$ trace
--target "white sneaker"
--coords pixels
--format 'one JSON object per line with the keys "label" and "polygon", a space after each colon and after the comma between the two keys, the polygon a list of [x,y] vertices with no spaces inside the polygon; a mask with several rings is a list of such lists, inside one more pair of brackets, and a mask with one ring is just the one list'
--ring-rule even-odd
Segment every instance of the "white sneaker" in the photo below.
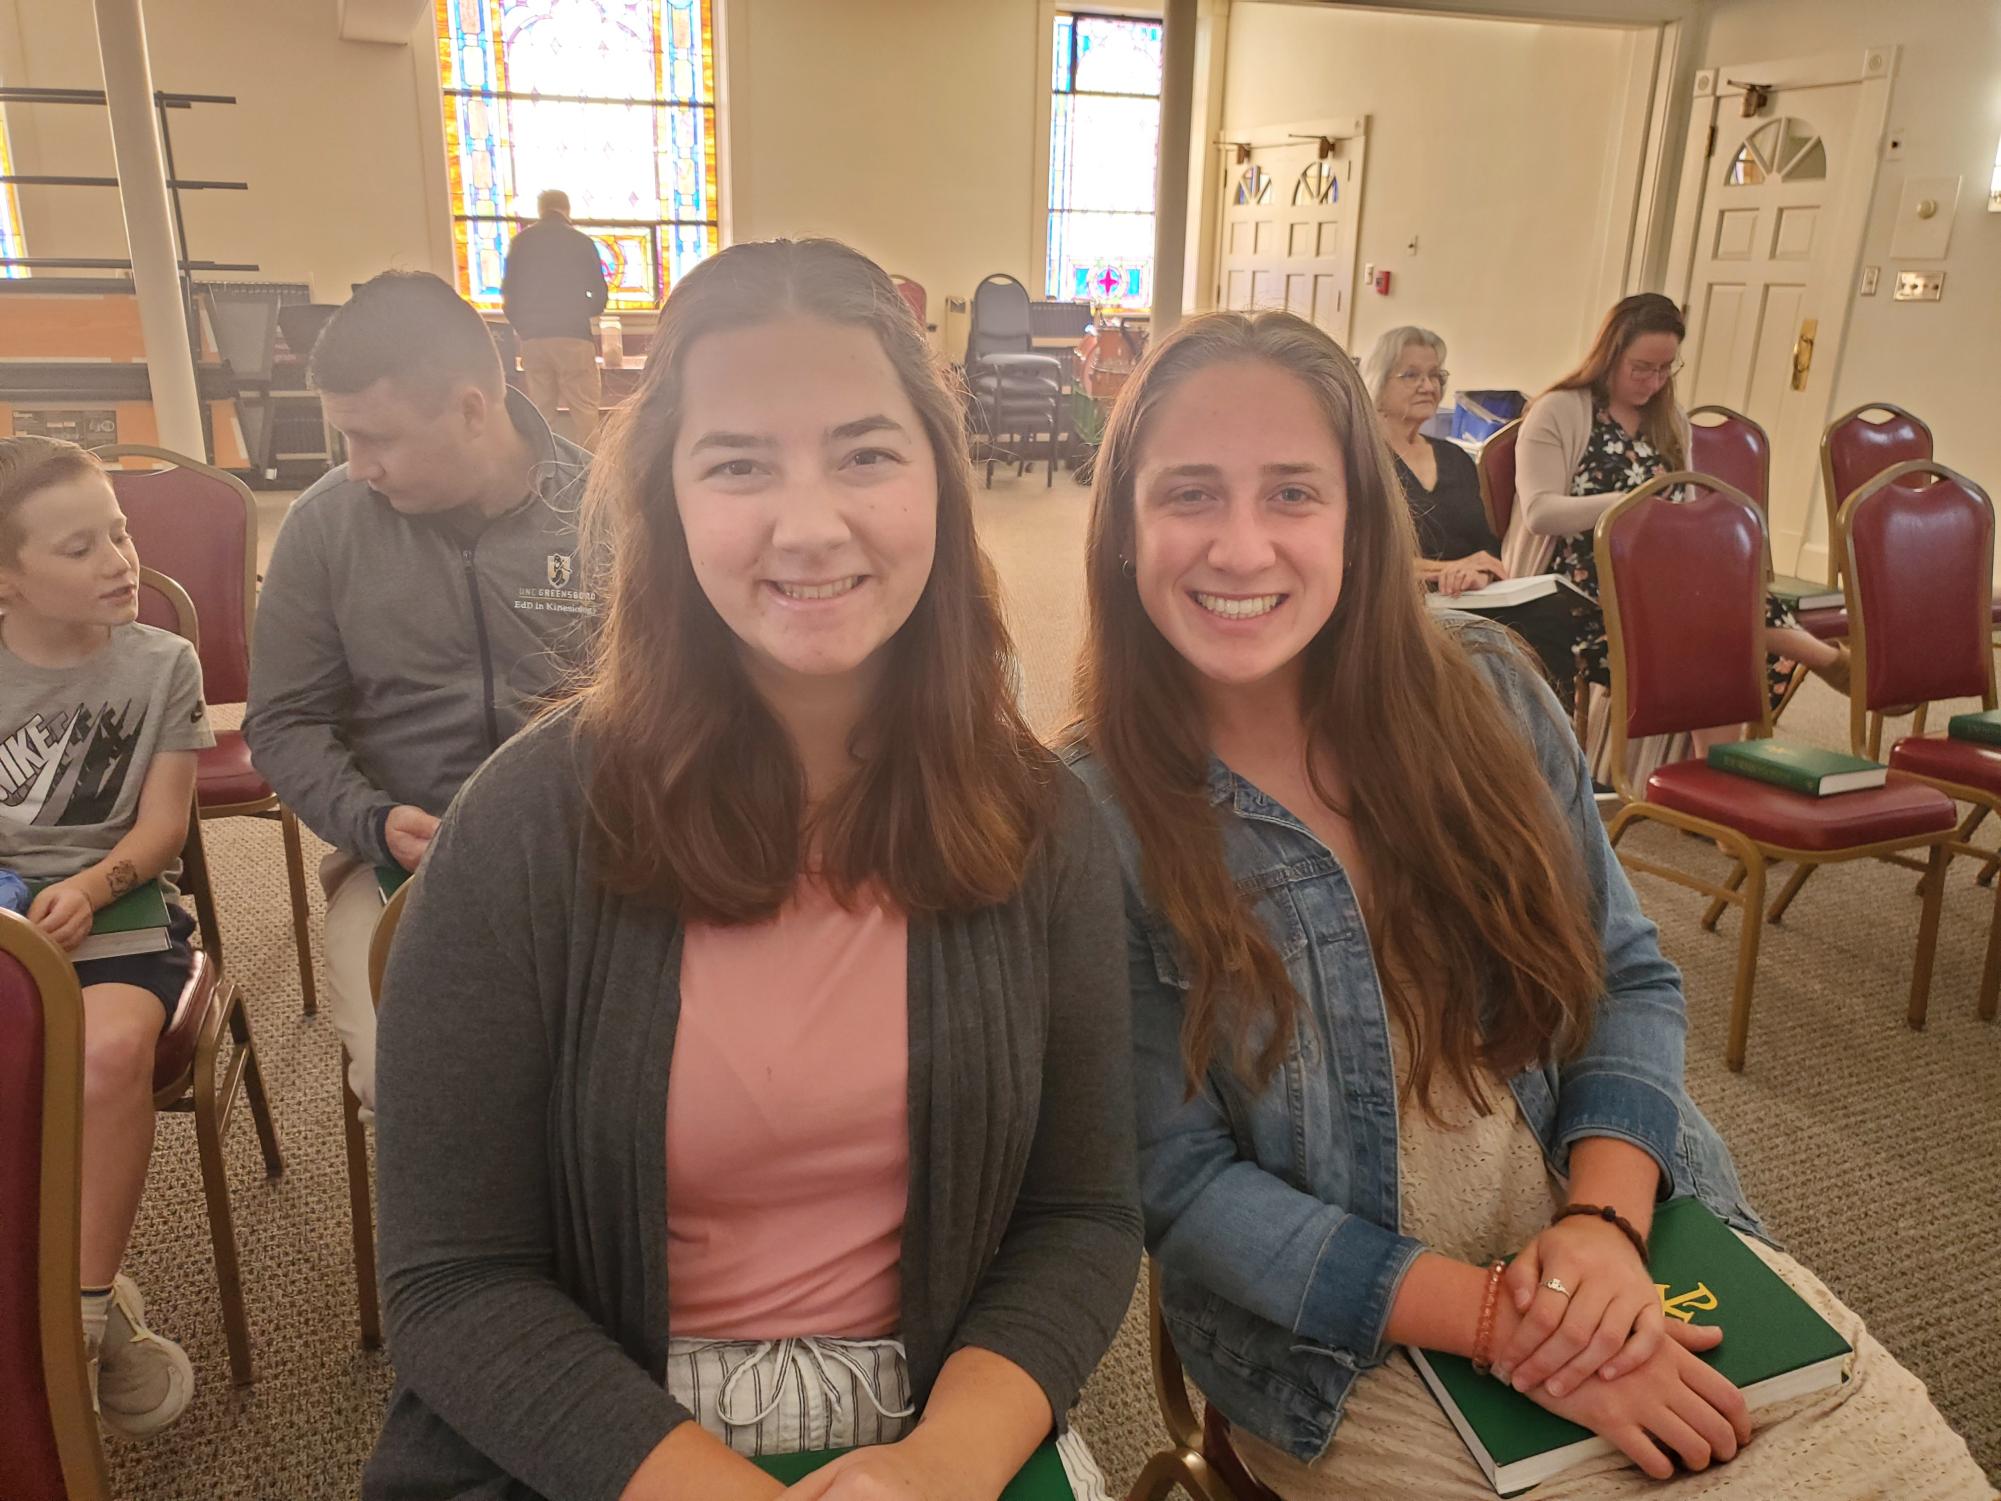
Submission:
{"label": "white sneaker", "polygon": [[146,1328],[144,1301],[134,1281],[121,1274],[115,1279],[105,1332],[98,1347],[90,1351],[93,1393],[102,1423],[113,1431],[132,1438],[148,1436],[179,1418],[191,1401],[194,1379],[191,1362],[179,1345]]}

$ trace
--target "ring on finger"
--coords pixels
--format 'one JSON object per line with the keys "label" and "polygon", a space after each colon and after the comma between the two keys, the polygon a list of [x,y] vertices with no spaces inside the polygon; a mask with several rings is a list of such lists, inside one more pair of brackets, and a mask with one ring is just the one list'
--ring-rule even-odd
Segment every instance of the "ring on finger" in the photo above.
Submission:
{"label": "ring on finger", "polygon": [[1544,1280],[1540,1285],[1569,1299],[1572,1295],[1572,1291],[1558,1278],[1553,1276]]}

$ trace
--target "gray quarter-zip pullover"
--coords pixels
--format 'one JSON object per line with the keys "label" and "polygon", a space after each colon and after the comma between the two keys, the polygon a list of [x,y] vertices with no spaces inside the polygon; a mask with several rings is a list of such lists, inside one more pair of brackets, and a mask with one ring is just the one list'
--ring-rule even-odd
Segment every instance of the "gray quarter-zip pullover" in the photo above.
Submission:
{"label": "gray quarter-zip pullover", "polygon": [[525,722],[582,657],[595,621],[597,599],[585,588],[574,523],[590,455],[553,434],[527,398],[510,389],[506,410],[541,456],[535,494],[482,526],[461,515],[408,516],[339,466],[297,498],[280,531],[259,597],[245,731],[256,767],[286,804],[326,841],[365,863],[393,863],[382,836],[389,809],[407,803],[441,816],[462,783]]}

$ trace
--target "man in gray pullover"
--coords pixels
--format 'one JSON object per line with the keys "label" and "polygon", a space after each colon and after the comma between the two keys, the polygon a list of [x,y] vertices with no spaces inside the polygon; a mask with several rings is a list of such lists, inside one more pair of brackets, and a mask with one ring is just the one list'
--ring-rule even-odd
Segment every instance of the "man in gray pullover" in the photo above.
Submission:
{"label": "man in gray pullover", "polygon": [[309,365],[329,422],[345,436],[349,458],[297,499],[283,522],[260,594],[245,731],[257,769],[334,852],[322,863],[329,1012],[352,1060],[350,1084],[372,1118],[375,1020],[367,972],[368,942],[383,901],[383,873],[415,870],[456,790],[536,709],[583,657],[597,608],[578,563],[575,521],[589,454],[552,434],[531,403],[506,387],[494,344],[479,314],[437,276],[390,271],[367,282],[326,326]]}

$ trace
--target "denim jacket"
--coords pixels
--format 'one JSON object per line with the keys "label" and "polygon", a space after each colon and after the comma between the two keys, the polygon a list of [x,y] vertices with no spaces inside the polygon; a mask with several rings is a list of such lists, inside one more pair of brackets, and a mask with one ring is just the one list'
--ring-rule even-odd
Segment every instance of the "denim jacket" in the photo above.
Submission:
{"label": "denim jacket", "polygon": [[[1301,820],[1217,761],[1208,779],[1232,872],[1265,921],[1303,1003],[1291,1052],[1266,1089],[1254,1091],[1218,1063],[1188,1099],[1179,1044],[1186,978],[1177,943],[1141,888],[1139,847],[1102,764],[1081,748],[1069,760],[1105,812],[1122,860],[1134,1010],[1138,1134],[1147,1244],[1157,1263],[1165,1319],[1190,1376],[1235,1424],[1308,1463],[1326,1451],[1356,1375],[1387,1358],[1386,1324],[1402,1278],[1424,1246],[1400,1231],[1397,1090],[1386,1009],[1363,916],[1346,872]],[[1528,737],[1581,854],[1602,941],[1606,982],[1587,1049],[1575,1059],[1526,1069],[1508,1083],[1553,1172],[1565,1177],[1571,1143],[1598,1135],[1632,1142],[1661,1164],[1665,1197],[1695,1195],[1739,1229],[1763,1235],[1720,1137],[1684,1091],[1685,1008],[1678,970],[1666,959],[1605,836],[1582,755],[1554,696],[1495,626],[1457,615],[1442,617],[1489,676],[1517,729]]]}

